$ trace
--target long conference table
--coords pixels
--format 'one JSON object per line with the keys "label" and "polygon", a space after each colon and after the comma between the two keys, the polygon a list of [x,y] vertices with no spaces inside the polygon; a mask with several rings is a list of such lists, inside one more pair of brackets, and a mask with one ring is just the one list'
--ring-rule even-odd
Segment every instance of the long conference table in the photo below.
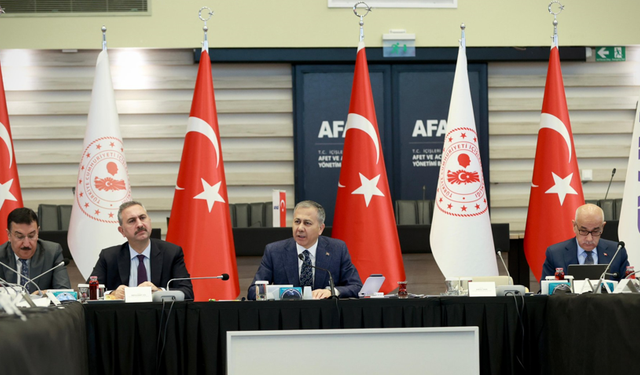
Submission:
{"label": "long conference table", "polygon": [[[479,326],[480,335],[480,374],[608,374],[633,372],[640,366],[640,357],[636,337],[640,329],[640,295],[577,295],[510,297],[439,297],[401,300],[385,299],[301,301],[181,302],[173,304],[151,303],[129,304],[114,302],[69,305],[65,308],[30,317],[26,323],[7,316],[0,320],[0,368],[2,373],[129,374],[224,374],[226,370],[226,332],[242,330],[288,330],[311,329]],[[30,371],[4,372],[5,369],[30,369],[28,361],[35,356],[41,362],[64,367],[64,372],[36,372]],[[331,361],[331,348],[318,348],[318,353],[284,353],[288,355],[305,355]],[[465,353],[460,353],[461,360],[465,360]],[[397,373],[402,373],[401,362]]]}

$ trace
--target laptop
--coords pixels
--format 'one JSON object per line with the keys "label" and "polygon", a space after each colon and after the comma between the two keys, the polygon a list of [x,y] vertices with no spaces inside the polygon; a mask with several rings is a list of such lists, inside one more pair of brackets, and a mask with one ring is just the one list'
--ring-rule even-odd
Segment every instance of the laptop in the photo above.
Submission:
{"label": "laptop", "polygon": [[598,280],[607,267],[607,264],[570,264],[566,274],[574,277],[574,280],[583,280],[587,279],[594,280]]}
{"label": "laptop", "polygon": [[365,297],[372,296],[379,291],[381,287],[385,280],[384,276],[380,274],[372,274],[367,278],[358,295],[361,298]]}

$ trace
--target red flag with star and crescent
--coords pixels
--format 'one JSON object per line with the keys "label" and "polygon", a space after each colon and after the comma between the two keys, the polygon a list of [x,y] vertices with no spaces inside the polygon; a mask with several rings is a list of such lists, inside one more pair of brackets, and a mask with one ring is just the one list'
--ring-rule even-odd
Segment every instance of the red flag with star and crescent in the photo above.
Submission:
{"label": "red flag with star and crescent", "polygon": [[7,217],[10,212],[17,208],[23,207],[23,203],[13,145],[3,82],[2,75],[2,71],[0,66],[0,138],[3,142],[0,146],[0,176],[0,229],[0,243],[6,242],[8,238],[4,228],[7,228]]}
{"label": "red flag with star and crescent", "polygon": [[225,300],[237,298],[240,292],[235,252],[229,208],[226,183],[213,86],[210,58],[206,47],[202,50],[194,94],[176,187],[166,240],[182,247],[185,255],[185,263],[191,277],[217,276],[226,273],[230,276],[229,280],[193,280],[193,287],[196,301],[206,301],[210,299]]}
{"label": "red flag with star and crescent", "polygon": [[533,173],[524,240],[524,250],[529,265],[536,278],[540,281],[547,247],[573,237],[572,221],[575,217],[576,209],[584,203],[584,198],[578,166],[563,82],[558,47],[553,45],[550,55],[541,116],[541,126],[539,131]]}
{"label": "red flag with star and crescent", "polygon": [[389,189],[382,148],[380,140],[365,51],[364,42],[359,42],[349,112],[345,132],[344,148],[332,232],[332,237],[345,241],[353,262],[363,281],[371,274],[383,274],[386,279],[380,291],[388,293],[397,287],[397,282],[406,280],[402,256]]}

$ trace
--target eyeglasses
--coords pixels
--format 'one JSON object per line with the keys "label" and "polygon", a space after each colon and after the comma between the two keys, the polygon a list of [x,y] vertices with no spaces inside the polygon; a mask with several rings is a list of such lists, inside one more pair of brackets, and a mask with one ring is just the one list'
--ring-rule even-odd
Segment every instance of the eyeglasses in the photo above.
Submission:
{"label": "eyeglasses", "polygon": [[[600,228],[596,228],[595,230],[589,231],[585,229],[578,229],[578,233],[583,236],[588,236],[590,233],[594,238],[596,237],[600,237],[602,233],[602,229]],[[577,224],[575,224],[576,226],[577,229]]]}

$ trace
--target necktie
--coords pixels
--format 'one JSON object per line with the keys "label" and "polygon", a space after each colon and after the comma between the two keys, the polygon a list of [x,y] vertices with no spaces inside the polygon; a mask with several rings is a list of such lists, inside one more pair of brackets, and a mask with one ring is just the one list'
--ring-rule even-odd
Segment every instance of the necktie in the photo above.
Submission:
{"label": "necktie", "polygon": [[584,264],[594,264],[594,261],[592,251],[588,251],[587,254],[587,256],[585,260]]}
{"label": "necktie", "polygon": [[302,287],[307,286],[313,286],[313,274],[311,264],[310,254],[308,250],[306,250],[302,253],[304,258],[301,270],[300,277],[300,284]]}
{"label": "necktie", "polygon": [[144,282],[147,281],[147,273],[146,268],[144,264],[144,260],[145,256],[141,254],[137,255],[139,262],[137,271],[138,279],[138,285],[139,285]]}
{"label": "necktie", "polygon": [[26,285],[27,281],[28,283],[27,277],[28,279],[29,271],[28,264],[26,259],[18,259],[22,262],[21,271],[20,285],[24,286],[28,289]]}

